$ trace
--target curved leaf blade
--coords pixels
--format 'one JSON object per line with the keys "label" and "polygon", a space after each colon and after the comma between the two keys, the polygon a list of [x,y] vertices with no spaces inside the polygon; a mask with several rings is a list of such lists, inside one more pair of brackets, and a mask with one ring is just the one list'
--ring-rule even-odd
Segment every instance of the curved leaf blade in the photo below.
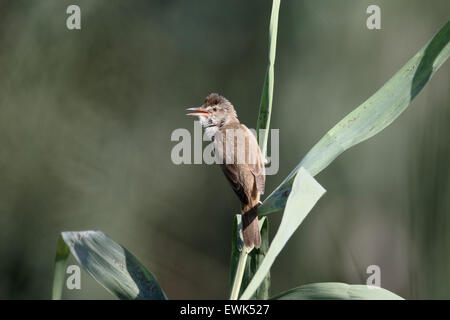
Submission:
{"label": "curved leaf blade", "polygon": [[305,285],[284,292],[272,298],[274,300],[324,300],[322,299],[331,300],[404,300],[401,297],[387,290],[382,288],[364,285],[352,285],[341,283],[329,282],[331,283],[317,283]]}
{"label": "curved leaf blade", "polygon": [[313,177],[324,169],[343,152],[351,147],[372,137],[390,124],[407,108],[415,96],[419,93],[450,55],[450,20],[441,29],[436,35],[387,82],[372,96],[333,127],[306,155],[297,166],[277,188],[267,198],[259,209],[259,215],[263,216],[283,209],[286,204],[296,174],[301,167],[307,169]]}
{"label": "curved leaf blade", "polygon": [[325,192],[325,189],[303,168],[300,169],[294,181],[292,191],[288,199],[281,223],[265,257],[247,288],[244,291],[240,299],[250,299],[263,281],[270,269],[277,256],[284,247],[287,242],[303,221],[308,214]]}
{"label": "curved leaf blade", "polygon": [[80,264],[90,275],[110,292],[120,299],[135,299],[164,300],[168,298],[158,284],[154,276],[126,249],[117,243],[100,231],[82,231],[80,232],[62,232],[62,238],[72,254]]}

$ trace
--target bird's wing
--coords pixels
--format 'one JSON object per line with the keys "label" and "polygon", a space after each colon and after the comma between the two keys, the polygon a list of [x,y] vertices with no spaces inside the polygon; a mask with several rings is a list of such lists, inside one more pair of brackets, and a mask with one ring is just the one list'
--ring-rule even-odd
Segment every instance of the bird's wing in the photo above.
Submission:
{"label": "bird's wing", "polygon": [[240,202],[245,205],[249,203],[249,199],[247,194],[245,192],[245,186],[243,185],[241,172],[242,170],[242,166],[236,163],[236,158],[234,152],[226,152],[227,145],[233,146],[235,138],[234,134],[228,134],[225,129],[223,133],[219,131],[216,135],[214,142],[217,160],[219,160],[221,164],[221,168],[225,176],[231,185],[234,191],[240,200]]}
{"label": "bird's wing", "polygon": [[[238,127],[231,127],[232,131],[223,130],[224,132],[218,134],[215,140],[215,147],[218,157],[222,160],[221,168],[243,205],[249,204],[252,197],[254,182],[258,193],[264,194],[265,174],[265,170],[264,165],[259,147],[255,137],[251,131],[243,124]],[[232,152],[226,152],[228,144],[230,147],[228,151],[234,150]],[[244,139],[239,138],[239,134],[243,134]],[[217,144],[220,140],[221,145]],[[233,146],[237,146],[236,150]]]}
{"label": "bird's wing", "polygon": [[265,168],[261,151],[257,142],[256,138],[253,134],[248,128],[244,126],[248,133],[249,138],[247,150],[249,155],[248,165],[250,170],[255,178],[257,189],[260,194],[264,194],[265,188]]}
{"label": "bird's wing", "polygon": [[248,197],[240,180],[239,172],[238,171],[238,167],[234,164],[221,164],[221,168],[225,176],[229,182],[232,187],[232,188],[240,200],[241,203],[245,205],[249,203],[249,201]]}

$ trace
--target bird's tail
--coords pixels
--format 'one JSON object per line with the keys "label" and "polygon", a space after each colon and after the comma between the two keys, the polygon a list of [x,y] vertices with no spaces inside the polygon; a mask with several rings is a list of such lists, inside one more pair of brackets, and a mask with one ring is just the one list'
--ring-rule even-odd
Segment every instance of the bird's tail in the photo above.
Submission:
{"label": "bird's tail", "polygon": [[254,206],[253,208],[242,214],[242,225],[244,245],[248,253],[254,248],[259,248],[261,244],[261,237],[258,223],[257,210],[257,206]]}

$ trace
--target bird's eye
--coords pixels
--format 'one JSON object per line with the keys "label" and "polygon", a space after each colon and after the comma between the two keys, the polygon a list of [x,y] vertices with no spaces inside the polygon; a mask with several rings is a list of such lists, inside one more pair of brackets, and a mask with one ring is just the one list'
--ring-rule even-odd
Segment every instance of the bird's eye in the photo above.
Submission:
{"label": "bird's eye", "polygon": [[216,112],[217,110],[217,108],[215,107],[213,107],[213,111]]}

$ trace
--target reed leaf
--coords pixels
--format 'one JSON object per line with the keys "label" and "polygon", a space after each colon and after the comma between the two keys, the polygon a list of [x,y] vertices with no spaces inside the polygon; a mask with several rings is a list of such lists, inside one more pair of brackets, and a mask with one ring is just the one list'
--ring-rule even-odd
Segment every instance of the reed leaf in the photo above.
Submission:
{"label": "reed leaf", "polygon": [[262,216],[281,210],[285,207],[295,176],[300,168],[304,167],[313,177],[320,172],[342,153],[351,147],[372,137],[390,124],[409,106],[411,102],[429,81],[450,55],[450,20],[441,29],[438,33],[385,84],[368,99],[339,122],[329,131],[322,138],[306,155],[297,166],[273,192],[266,199],[257,213]]}
{"label": "reed leaf", "polygon": [[57,299],[61,298],[62,287],[64,283],[65,264],[70,251],[79,263],[90,275],[110,292],[120,299],[153,300],[166,300],[167,298],[165,294],[158,284],[154,276],[126,249],[99,231],[82,231],[80,232],[63,232],[59,239],[56,257],[55,270],[53,289],[53,298]]}
{"label": "reed leaf", "polygon": [[304,285],[287,291],[271,298],[273,300],[349,300],[404,300],[401,297],[385,289],[377,287],[364,285],[351,285],[343,283],[337,283],[331,282],[329,283],[317,283]]}

